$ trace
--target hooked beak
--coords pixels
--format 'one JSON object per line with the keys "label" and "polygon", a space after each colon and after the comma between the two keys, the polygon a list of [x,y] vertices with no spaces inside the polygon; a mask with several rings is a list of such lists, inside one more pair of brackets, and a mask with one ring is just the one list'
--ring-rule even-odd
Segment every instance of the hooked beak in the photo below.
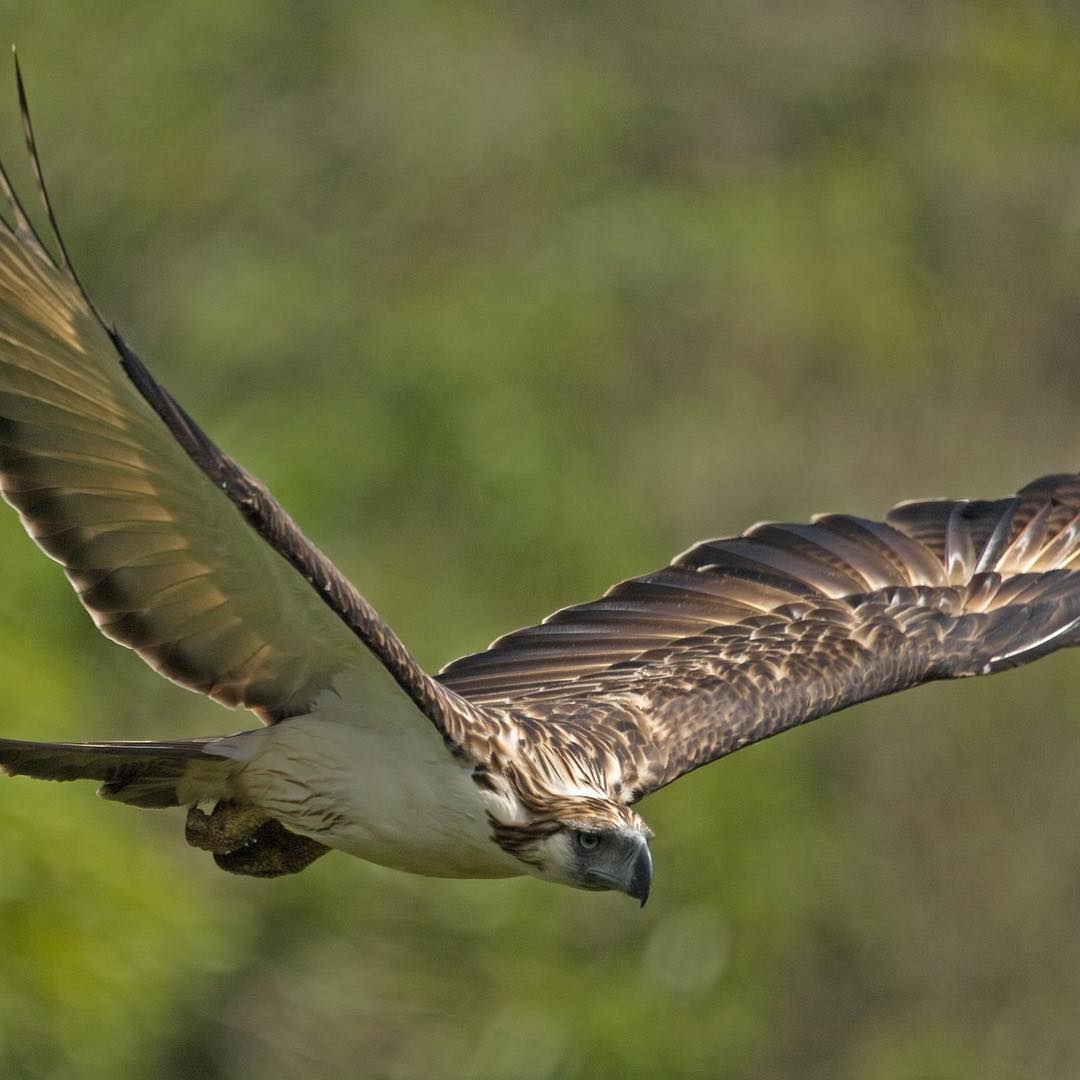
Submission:
{"label": "hooked beak", "polygon": [[640,901],[641,907],[645,906],[650,894],[652,877],[652,864],[651,855],[647,841],[642,840],[640,848],[633,862],[629,883],[625,890],[629,896]]}
{"label": "hooked beak", "polygon": [[613,865],[592,867],[585,871],[583,887],[592,889],[620,891],[639,901],[644,906],[650,894],[652,877],[652,862],[647,840],[643,837],[637,837],[635,842],[625,854],[620,853]]}

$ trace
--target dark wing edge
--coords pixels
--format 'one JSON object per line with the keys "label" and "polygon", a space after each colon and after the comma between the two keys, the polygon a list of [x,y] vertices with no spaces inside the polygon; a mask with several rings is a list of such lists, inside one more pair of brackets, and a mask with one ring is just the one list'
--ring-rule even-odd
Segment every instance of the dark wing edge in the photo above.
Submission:
{"label": "dark wing edge", "polygon": [[[41,358],[43,374],[30,376],[46,382],[57,377],[50,364],[64,375],[71,374],[70,363],[63,369],[50,352],[58,335],[53,326],[63,316],[73,322],[88,315],[109,338],[123,372],[182,449],[214,487],[225,494],[248,525],[305,580],[320,600],[377,659],[397,684],[451,744],[461,743],[463,719],[471,711],[452,691],[439,685],[418,666],[405,647],[357,590],[306,537],[266,489],[217,447],[155,379],[115,329],[107,324],[87,294],[74,269],[61,236],[46,187],[35,140],[22,76],[16,59],[16,80],[25,140],[41,202],[60,253],[59,263],[49,252],[22,205],[7,172],[0,161],[0,190],[8,205],[11,223],[0,216],[0,228],[11,240],[13,254],[21,246],[29,284],[9,283],[9,287],[31,289],[25,306],[33,313],[44,310],[46,322],[19,326],[26,339],[10,345]],[[295,713],[294,705],[277,710],[272,702],[243,700],[234,690],[216,686],[212,679],[140,649],[139,633],[126,631],[120,624],[104,625],[89,595],[94,589],[79,581],[69,565],[69,575],[104,633],[141,653],[162,673],[172,680],[229,704],[245,704],[269,723]],[[35,529],[31,497],[47,489],[18,487],[5,486],[4,495],[18,509],[34,539],[53,557],[65,562],[55,538],[60,532],[50,523],[51,532]],[[62,401],[65,393],[93,400],[85,388],[57,391]],[[86,433],[93,420],[84,415],[76,421]],[[79,330],[70,325],[63,328],[69,337],[78,338]],[[71,489],[49,488],[50,494],[72,495]],[[66,407],[54,402],[47,407],[57,413]],[[87,488],[74,490],[74,495],[93,493]],[[80,417],[76,410],[66,409],[67,417]],[[77,295],[66,292],[65,277]],[[75,341],[80,351],[86,352],[85,342]],[[26,425],[24,417],[7,426]],[[29,422],[41,425],[36,413]],[[58,458],[50,448],[44,456]]]}
{"label": "dark wing edge", "polygon": [[556,747],[580,756],[584,745],[617,764],[620,788],[633,801],[726,754],[848,705],[937,679],[986,674],[1023,664],[1080,640],[1080,476],[1055,474],[1032,482],[1013,497],[995,501],[931,500],[898,504],[882,523],[845,515],[819,515],[809,524],[761,524],[736,537],[698,543],[659,572],[617,584],[601,600],[560,610],[540,625],[499,638],[487,651],[450,663],[438,677],[469,700],[510,709],[526,724],[540,722]]}

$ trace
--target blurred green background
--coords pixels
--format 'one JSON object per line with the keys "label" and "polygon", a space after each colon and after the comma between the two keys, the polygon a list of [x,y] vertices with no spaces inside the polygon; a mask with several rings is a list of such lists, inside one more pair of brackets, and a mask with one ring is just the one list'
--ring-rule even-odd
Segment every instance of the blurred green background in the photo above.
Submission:
{"label": "blurred green background", "polygon": [[[1074,3],[647,2],[317,4],[100,1],[94,5],[15,3],[1,25],[20,49],[46,168],[71,253],[96,301],[216,439],[263,479],[430,668],[668,559],[697,539],[829,509],[876,515],[901,497],[1003,495],[1041,473],[1080,467],[1080,16]],[[698,772],[643,805],[655,833],[656,886],[650,907],[531,882],[460,883],[415,879],[335,855],[282,882],[230,878],[182,841],[182,814],[135,812],[94,799],[91,786],[0,782],[0,1076],[25,1078],[460,1077],[1074,1078],[1080,1074],[1080,656],[1061,654],[1012,675],[924,689],[857,708]],[[173,737],[238,730],[250,723],[170,685],[98,635],[61,577],[6,512],[0,519],[0,657],[5,735],[42,738]],[[1,94],[2,150],[27,188],[13,89]]]}

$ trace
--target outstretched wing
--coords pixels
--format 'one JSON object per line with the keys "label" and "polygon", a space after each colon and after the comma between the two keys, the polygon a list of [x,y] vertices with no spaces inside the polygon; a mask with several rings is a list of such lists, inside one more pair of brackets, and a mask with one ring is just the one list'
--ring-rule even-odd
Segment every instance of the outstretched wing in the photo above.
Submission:
{"label": "outstretched wing", "polygon": [[57,262],[40,241],[1,167],[0,182],[11,221],[0,220],[0,489],[37,543],[63,567],[102,632],[132,649],[168,678],[227,705],[251,708],[268,722],[299,713],[347,672],[369,697],[411,702],[445,734],[456,739],[460,716],[452,694],[427,677],[360,594],[302,534],[265,488],[216,447],[154,379],[116,332],[106,327],[80,285],[56,230],[37,159],[20,78],[19,90],[27,141],[45,208],[61,253]]}
{"label": "outstretched wing", "polygon": [[992,502],[925,501],[900,504],[881,523],[843,515],[818,516],[811,524],[763,524],[741,536],[698,544],[657,573],[618,584],[598,601],[562,610],[541,624],[500,638],[487,651],[452,663],[439,676],[443,683],[475,702],[506,707],[521,717],[526,728],[539,721],[554,751],[614,766],[619,790],[634,800],[727,753],[851,704],[936,679],[983,674],[1022,664],[1080,639],[1080,476],[1068,475],[1038,479],[1014,497]]}

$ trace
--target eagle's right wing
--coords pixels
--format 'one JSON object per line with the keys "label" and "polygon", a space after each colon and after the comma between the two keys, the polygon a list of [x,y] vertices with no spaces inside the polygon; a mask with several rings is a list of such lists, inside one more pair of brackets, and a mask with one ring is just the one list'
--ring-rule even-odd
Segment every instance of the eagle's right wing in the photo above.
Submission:
{"label": "eagle's right wing", "polygon": [[700,543],[654,574],[617,584],[600,600],[561,610],[542,624],[507,635],[484,652],[455,661],[439,675],[444,684],[473,701],[512,712],[555,755],[594,763],[596,775],[618,776],[621,795],[632,801],[734,750],[860,701],[936,679],[992,673],[1080,642],[1080,477],[1065,474],[1036,480],[1012,498],[989,502],[930,501],[898,505],[882,523],[839,514],[817,517],[812,524],[761,524],[742,536]]}

